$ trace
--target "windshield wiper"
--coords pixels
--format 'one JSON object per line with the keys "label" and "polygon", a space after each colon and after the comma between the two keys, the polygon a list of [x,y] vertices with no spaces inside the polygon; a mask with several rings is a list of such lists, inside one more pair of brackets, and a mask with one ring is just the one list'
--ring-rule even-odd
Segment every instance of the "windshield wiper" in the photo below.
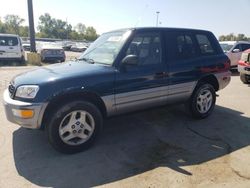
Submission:
{"label": "windshield wiper", "polygon": [[94,64],[96,62],[92,59],[84,58],[80,58],[76,60],[79,61],[84,61],[91,64]]}

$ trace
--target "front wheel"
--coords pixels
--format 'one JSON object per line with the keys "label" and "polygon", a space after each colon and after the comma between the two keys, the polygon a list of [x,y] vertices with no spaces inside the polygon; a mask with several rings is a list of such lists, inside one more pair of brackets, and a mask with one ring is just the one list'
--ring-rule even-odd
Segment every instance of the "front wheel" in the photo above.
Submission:
{"label": "front wheel", "polygon": [[94,105],[88,102],[80,101],[75,101],[66,104],[59,108],[55,112],[51,114],[51,119],[46,127],[46,132],[48,139],[50,143],[54,148],[60,152],[70,154],[80,152],[89,148],[93,144],[101,130],[102,126],[102,116],[98,108]]}
{"label": "front wheel", "polygon": [[207,117],[210,115],[214,108],[216,100],[216,96],[215,91],[212,85],[204,83],[200,83],[196,88],[187,104],[190,111],[193,117],[200,119],[202,119]]}

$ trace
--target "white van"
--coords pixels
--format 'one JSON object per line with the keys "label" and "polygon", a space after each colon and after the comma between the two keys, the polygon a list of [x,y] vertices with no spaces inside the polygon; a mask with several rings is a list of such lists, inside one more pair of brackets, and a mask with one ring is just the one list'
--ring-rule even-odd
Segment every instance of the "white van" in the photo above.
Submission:
{"label": "white van", "polygon": [[21,40],[19,36],[18,35],[8,34],[1,34],[0,32],[0,60],[17,60],[21,62],[25,61],[24,60],[24,51],[23,49]]}

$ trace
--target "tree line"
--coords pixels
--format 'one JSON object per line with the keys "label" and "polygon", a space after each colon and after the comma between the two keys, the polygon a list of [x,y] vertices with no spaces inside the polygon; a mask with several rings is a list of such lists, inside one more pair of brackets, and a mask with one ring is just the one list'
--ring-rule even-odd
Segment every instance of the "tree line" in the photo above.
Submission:
{"label": "tree line", "polygon": [[236,35],[232,33],[231,33],[227,35],[223,35],[219,36],[219,41],[250,41],[250,37],[245,36],[244,34],[240,34]]}
{"label": "tree line", "polygon": [[[84,23],[79,23],[74,27],[66,21],[64,21],[60,19],[52,18],[49,13],[44,13],[46,14],[40,16],[37,28],[36,37],[41,38],[54,38],[59,39],[82,40],[86,40],[91,41],[95,40],[98,36],[98,35],[95,28],[91,26],[87,27]],[[17,15],[6,15],[3,20],[0,17],[0,33],[3,33],[16,34],[22,37],[28,37],[29,35],[29,27],[27,26],[22,26],[25,21],[25,20]]]}

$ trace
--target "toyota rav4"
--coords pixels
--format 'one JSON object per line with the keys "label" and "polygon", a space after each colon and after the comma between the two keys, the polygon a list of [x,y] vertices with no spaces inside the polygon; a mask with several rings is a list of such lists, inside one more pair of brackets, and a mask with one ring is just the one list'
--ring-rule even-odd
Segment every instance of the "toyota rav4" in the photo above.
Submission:
{"label": "toyota rav4", "polygon": [[68,153],[75,153],[89,148],[95,141],[102,128],[104,118],[128,112],[173,103],[185,103],[194,118],[207,118],[214,109],[217,91],[226,87],[230,81],[230,61],[223,51],[214,35],[208,31],[189,29],[163,28],[133,28],[109,32],[102,35],[75,61],[47,66],[19,75],[12,79],[8,88],[4,93],[4,103],[7,119],[12,122],[31,129],[45,129],[49,141],[54,148],[61,152]]}

